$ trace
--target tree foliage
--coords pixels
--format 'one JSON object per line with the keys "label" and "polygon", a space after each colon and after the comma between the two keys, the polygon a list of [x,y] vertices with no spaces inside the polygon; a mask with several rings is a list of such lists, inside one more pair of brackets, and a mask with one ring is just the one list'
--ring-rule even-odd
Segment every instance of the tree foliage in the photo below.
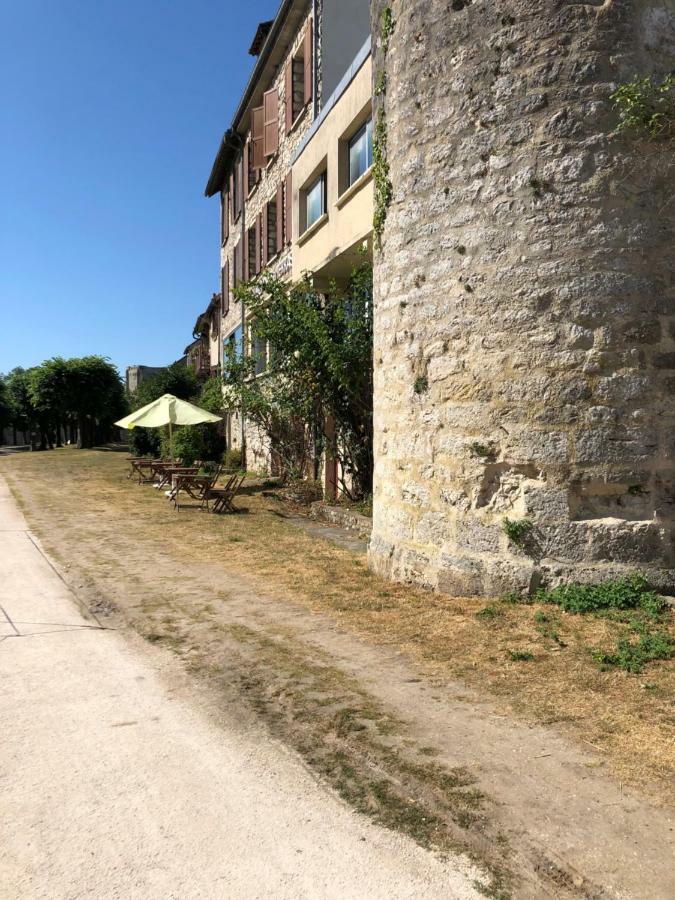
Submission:
{"label": "tree foliage", "polygon": [[341,463],[341,488],[348,496],[357,497],[371,493],[372,475],[372,268],[365,264],[354,269],[346,287],[342,290],[333,284],[327,294],[319,293],[307,279],[291,287],[270,274],[239,289],[239,296],[248,308],[251,327],[252,346],[270,346],[269,360],[265,374],[254,377],[257,361],[254,354],[240,355],[233,347],[226,353],[224,365],[227,405],[238,409],[261,429],[291,475],[304,475],[310,455],[315,465],[324,449]]}
{"label": "tree foliage", "polygon": [[9,408],[8,423],[16,432],[39,432],[40,449],[61,445],[64,440],[76,440],[80,447],[92,446],[97,441],[106,439],[112,423],[126,412],[126,403],[122,383],[116,368],[105,358],[98,356],[67,359],[56,357],[28,370],[16,368],[1,380]]}
{"label": "tree foliage", "polygon": [[[141,383],[130,399],[133,409],[138,409],[169,393],[181,399],[190,401],[211,412],[218,414],[222,409],[222,385],[220,379],[211,378],[200,387],[193,369],[181,363],[174,364]],[[173,455],[191,465],[195,460],[220,461],[225,449],[225,442],[220,426],[206,423],[201,425],[176,427],[173,434]],[[168,430],[133,428],[129,434],[129,440],[133,453],[143,456],[169,456]]]}

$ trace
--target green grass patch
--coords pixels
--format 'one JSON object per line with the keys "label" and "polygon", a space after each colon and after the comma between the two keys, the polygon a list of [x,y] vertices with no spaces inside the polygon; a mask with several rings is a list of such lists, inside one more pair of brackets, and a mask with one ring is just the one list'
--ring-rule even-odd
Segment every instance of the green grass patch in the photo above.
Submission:
{"label": "green grass patch", "polygon": [[638,609],[650,616],[656,617],[665,609],[666,601],[650,589],[647,580],[638,572],[625,577],[588,585],[574,584],[562,585],[548,591],[541,590],[534,596],[537,601],[557,605],[566,612],[579,614],[586,613],[601,613],[605,611],[618,610]]}
{"label": "green grass patch", "polygon": [[618,638],[614,651],[594,650],[593,657],[604,667],[615,667],[632,674],[640,674],[648,663],[657,660],[667,660],[672,658],[675,646],[669,633],[664,630],[651,630],[642,623],[636,622],[630,631]]}

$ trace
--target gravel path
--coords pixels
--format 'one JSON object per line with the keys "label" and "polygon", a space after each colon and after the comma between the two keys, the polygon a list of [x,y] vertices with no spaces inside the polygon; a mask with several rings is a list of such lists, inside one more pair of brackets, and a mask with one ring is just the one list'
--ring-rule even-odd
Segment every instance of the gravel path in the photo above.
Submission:
{"label": "gravel path", "polygon": [[479,897],[471,882],[476,875],[462,859],[443,861],[402,837],[378,828],[348,809],[313,779],[300,762],[256,727],[238,722],[236,710],[225,710],[217,723],[159,661],[152,651],[82,615],[70,591],[42,553],[0,479],[0,844],[0,897],[15,900],[27,898],[182,898],[442,898],[446,900]]}

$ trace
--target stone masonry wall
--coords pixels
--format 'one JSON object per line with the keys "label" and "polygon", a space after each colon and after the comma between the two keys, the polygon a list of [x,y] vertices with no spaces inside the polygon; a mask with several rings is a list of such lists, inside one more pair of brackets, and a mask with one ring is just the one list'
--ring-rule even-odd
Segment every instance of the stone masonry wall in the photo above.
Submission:
{"label": "stone masonry wall", "polygon": [[[374,81],[386,65],[387,90],[376,104],[384,103],[393,198],[384,229],[382,250],[375,253],[375,496],[370,563],[379,572],[456,594],[492,594],[566,580],[594,581],[615,574],[642,569],[662,590],[674,590],[673,532],[675,352],[672,281],[672,147],[612,134],[618,120],[608,99],[615,86],[638,73],[664,75],[675,61],[675,16],[669,0],[442,0],[396,0],[390,4],[395,24],[385,61],[380,36],[381,14],[388,3],[373,0]],[[501,524],[504,517],[530,519],[534,526],[522,549],[509,542]]]}
{"label": "stone masonry wall", "polygon": [[[243,321],[246,329],[246,312],[232,293],[234,274],[234,246],[246,239],[246,230],[254,225],[265,204],[273,200],[279,186],[290,172],[294,153],[311,123],[311,102],[298,117],[290,133],[286,135],[284,119],[285,83],[284,75],[286,60],[297,52],[303,40],[312,9],[309,2],[305,16],[283,58],[269,83],[263,86],[264,91],[276,87],[279,95],[279,150],[262,170],[260,179],[245,198],[243,213],[235,221],[231,220],[228,240],[221,246],[221,269],[229,259],[230,282],[231,290],[229,311],[221,321],[220,359],[223,360],[223,343]],[[266,437],[247,419],[244,424],[244,434],[246,446],[246,465],[252,471],[271,471],[270,451]],[[292,243],[285,244],[268,264],[268,268],[280,278],[290,278],[292,267]],[[233,449],[240,449],[242,442],[241,419],[239,413],[228,413],[228,444]]]}

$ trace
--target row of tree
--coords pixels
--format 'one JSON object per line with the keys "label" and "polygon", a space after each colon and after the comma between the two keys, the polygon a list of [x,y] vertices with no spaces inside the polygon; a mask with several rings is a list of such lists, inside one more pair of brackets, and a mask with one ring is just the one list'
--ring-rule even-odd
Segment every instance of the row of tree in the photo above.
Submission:
{"label": "row of tree", "polygon": [[19,435],[41,449],[50,449],[70,442],[81,448],[90,447],[109,438],[113,423],[127,412],[128,404],[123,384],[116,368],[101,355],[67,359],[55,357],[29,369],[16,368],[4,376],[0,375],[0,430],[11,429],[14,444],[18,443]]}

